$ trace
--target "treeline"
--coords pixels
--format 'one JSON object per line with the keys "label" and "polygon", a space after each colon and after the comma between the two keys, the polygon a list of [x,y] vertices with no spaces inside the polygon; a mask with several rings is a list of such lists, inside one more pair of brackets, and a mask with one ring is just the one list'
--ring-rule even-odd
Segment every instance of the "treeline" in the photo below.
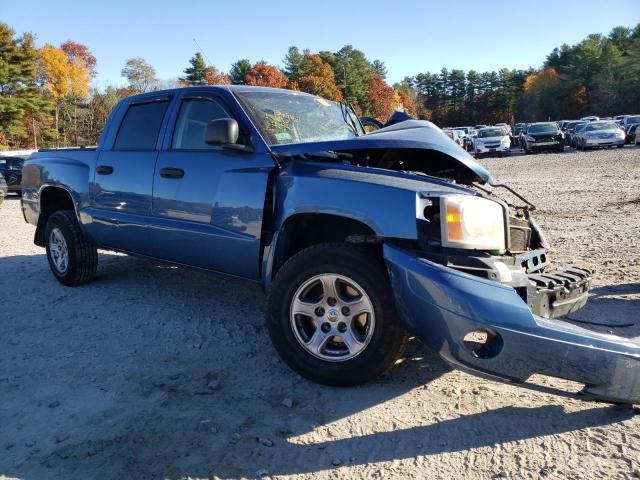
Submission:
{"label": "treeline", "polygon": [[606,116],[640,111],[640,23],[635,28],[615,27],[608,36],[597,34],[590,35],[578,44],[571,46],[565,44],[551,51],[541,69],[515,70],[503,69],[497,72],[483,72],[442,69],[439,73],[423,73],[406,79],[403,83],[417,92],[417,102],[420,115],[440,125],[464,125],[482,123],[510,122],[513,117],[517,121],[578,118],[587,114]]}
{"label": "treeline", "polygon": [[606,115],[640,111],[640,24],[633,28],[617,27],[607,36],[591,35],[575,46],[563,45],[549,54],[543,66],[538,69],[481,72],[443,69],[438,73],[422,73],[391,86],[386,81],[387,69],[381,60],[370,61],[362,51],[347,45],[337,52],[321,51],[316,53],[291,46],[286,54],[281,68],[262,61],[253,63],[247,59],[237,60],[227,73],[208,63],[201,53],[196,53],[189,61],[181,77],[168,81],[160,81],[153,66],[139,56],[128,59],[121,72],[127,83],[126,87],[110,87],[100,90],[90,87],[97,72],[97,61],[87,46],[69,40],[58,46],[47,44],[38,49],[31,33],[17,35],[8,25],[0,23],[0,148],[38,148],[54,146],[95,144],[108,115],[120,98],[133,94],[184,85],[242,84],[295,89],[353,105],[360,114],[384,121],[395,110],[406,110],[410,115],[431,120],[442,126],[546,119],[574,118],[587,113]]}

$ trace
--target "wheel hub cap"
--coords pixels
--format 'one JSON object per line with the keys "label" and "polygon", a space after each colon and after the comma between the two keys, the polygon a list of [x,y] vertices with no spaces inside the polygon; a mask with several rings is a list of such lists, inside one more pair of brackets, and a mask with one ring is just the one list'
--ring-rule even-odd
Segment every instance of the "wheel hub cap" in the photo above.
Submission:
{"label": "wheel hub cap", "polygon": [[299,287],[294,295],[290,312],[290,322],[296,340],[309,354],[326,361],[338,362],[350,360],[362,352],[370,342],[375,328],[375,316],[372,302],[363,288],[355,281],[343,275],[333,274],[321,274],[308,279]]}
{"label": "wheel hub cap", "polygon": [[68,249],[66,241],[60,229],[56,227],[51,230],[49,241],[49,247],[52,263],[54,267],[60,274],[64,274],[68,268]]}

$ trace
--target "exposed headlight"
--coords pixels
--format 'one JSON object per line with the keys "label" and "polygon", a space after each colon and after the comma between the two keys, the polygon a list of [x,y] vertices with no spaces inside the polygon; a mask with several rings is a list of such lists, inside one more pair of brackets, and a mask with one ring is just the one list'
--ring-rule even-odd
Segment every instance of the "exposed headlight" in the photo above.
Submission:
{"label": "exposed headlight", "polygon": [[508,137],[504,137],[501,139],[501,143],[505,145],[508,145],[510,143],[510,139]]}
{"label": "exposed headlight", "polygon": [[622,130],[618,130],[616,133],[616,137],[621,138],[625,138],[625,132]]}
{"label": "exposed headlight", "polygon": [[506,247],[505,232],[505,210],[501,204],[484,198],[466,195],[448,195],[440,197],[441,229],[441,241],[443,246],[468,249],[504,251]]}
{"label": "exposed headlight", "polygon": [[526,138],[527,141],[531,142],[535,142],[536,140],[535,138],[529,135],[527,135]]}

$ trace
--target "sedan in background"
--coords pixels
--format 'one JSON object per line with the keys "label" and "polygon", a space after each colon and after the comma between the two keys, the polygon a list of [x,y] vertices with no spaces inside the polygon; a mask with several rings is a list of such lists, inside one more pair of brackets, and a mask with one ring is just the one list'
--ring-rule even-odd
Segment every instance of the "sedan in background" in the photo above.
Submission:
{"label": "sedan in background", "polygon": [[16,157],[10,157],[0,156],[0,174],[4,179],[8,188],[9,193],[15,193],[19,195],[21,194],[22,168],[24,161],[22,158]]}
{"label": "sedan in background", "polygon": [[443,132],[451,139],[456,143],[462,148],[464,148],[464,141],[462,133],[457,130],[453,129],[443,129]]}
{"label": "sedan in background", "polygon": [[624,147],[625,141],[625,132],[619,127],[615,121],[594,121],[586,124],[583,129],[576,134],[576,148],[584,150],[599,147],[616,147],[620,148]]}
{"label": "sedan in background", "polygon": [[533,123],[528,126],[526,132],[523,137],[523,148],[526,154],[536,151],[548,150],[564,151],[564,135],[555,122],[541,122],[539,123]]}
{"label": "sedan in background", "polygon": [[497,127],[487,127],[479,129],[477,135],[473,141],[473,151],[476,157],[479,157],[483,155],[497,155],[504,156],[510,153],[511,143],[510,137],[506,132],[504,128],[496,126]]}

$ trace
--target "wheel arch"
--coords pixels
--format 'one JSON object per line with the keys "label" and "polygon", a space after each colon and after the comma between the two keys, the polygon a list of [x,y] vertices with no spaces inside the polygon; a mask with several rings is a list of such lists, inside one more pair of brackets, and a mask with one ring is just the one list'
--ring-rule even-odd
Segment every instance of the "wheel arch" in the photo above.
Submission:
{"label": "wheel arch", "polygon": [[34,237],[34,243],[41,247],[45,247],[45,230],[47,222],[52,213],[62,210],[73,210],[78,218],[78,214],[75,202],[70,190],[60,185],[43,185],[39,192],[39,211],[38,220]]}
{"label": "wheel arch", "polygon": [[306,212],[290,215],[282,224],[265,253],[263,263],[263,284],[266,291],[270,290],[271,282],[279,269],[290,257],[305,248],[322,243],[335,242],[361,243],[380,248],[382,241],[382,237],[378,236],[374,227],[361,220],[344,215],[314,212]]}

